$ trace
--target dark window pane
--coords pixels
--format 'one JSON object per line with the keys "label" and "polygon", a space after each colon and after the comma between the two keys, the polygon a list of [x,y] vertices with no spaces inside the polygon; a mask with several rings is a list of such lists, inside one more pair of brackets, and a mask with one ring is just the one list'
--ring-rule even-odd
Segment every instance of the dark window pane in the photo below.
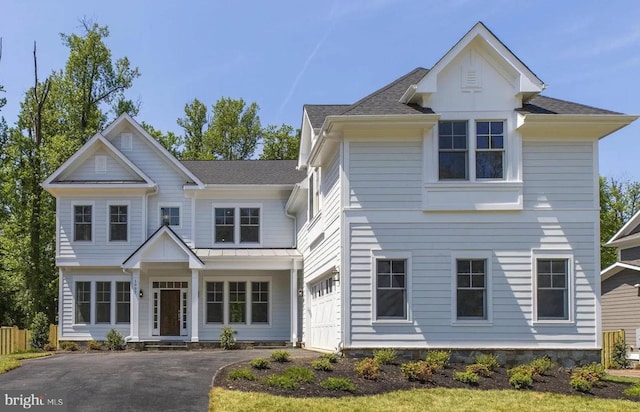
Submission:
{"label": "dark window pane", "polygon": [[439,148],[442,149],[453,149],[453,140],[451,136],[441,136],[443,135],[439,136]]}
{"label": "dark window pane", "polygon": [[259,243],[259,226],[241,226],[240,231],[240,243]]}
{"label": "dark window pane", "polygon": [[477,122],[476,125],[476,133],[479,135],[485,135],[489,133],[489,122]]}
{"label": "dark window pane", "polygon": [[387,288],[391,286],[391,276],[387,274],[379,274],[378,277],[378,283],[377,287],[380,288]]}
{"label": "dark window pane", "polygon": [[504,147],[503,136],[499,135],[497,136],[492,136],[491,139],[491,147],[495,149],[503,149]]}
{"label": "dark window pane", "polygon": [[556,275],[555,273],[552,277],[552,286],[555,288],[564,288],[566,287],[565,276],[564,274]]}
{"label": "dark window pane", "polygon": [[538,277],[538,287],[541,288],[548,288],[552,286],[551,281],[551,276],[549,275],[543,274],[539,274]]}
{"label": "dark window pane", "polygon": [[503,122],[491,122],[491,134],[495,135],[496,134],[503,134]]}
{"label": "dark window pane", "polygon": [[454,121],[453,123],[452,121],[453,127],[453,134],[456,135],[465,135],[466,137],[467,131],[467,122],[465,121]]}
{"label": "dark window pane", "polygon": [[538,319],[567,319],[567,309],[566,294],[563,289],[559,289],[551,290],[548,289],[544,290],[538,290]]}
{"label": "dark window pane", "polygon": [[464,136],[454,136],[453,139],[453,148],[456,149],[466,149],[467,147],[467,140],[466,136],[462,135]]}
{"label": "dark window pane", "polygon": [[377,294],[377,318],[399,318],[406,319],[405,293],[404,289],[400,290],[394,289],[388,289],[384,290],[378,289]]}
{"label": "dark window pane", "polygon": [[457,290],[457,318],[485,318],[484,290]]}
{"label": "dark window pane", "polygon": [[207,316],[206,323],[223,323],[223,306],[222,302],[219,303],[207,303]]}
{"label": "dark window pane", "polygon": [[537,261],[537,269],[538,273],[544,273],[548,274],[551,273],[551,261],[549,260],[542,260],[542,259]]}
{"label": "dark window pane", "polygon": [[229,315],[230,319],[229,318],[230,323],[246,323],[245,304],[243,303],[230,303],[229,307],[230,313]]}
{"label": "dark window pane", "polygon": [[399,275],[396,274],[392,275],[392,285],[390,285],[394,288],[404,288],[405,286],[404,282],[405,280],[405,276],[403,275]]}
{"label": "dark window pane", "polygon": [[480,149],[489,149],[489,137],[487,136],[477,136],[477,148]]}
{"label": "dark window pane", "polygon": [[378,260],[377,263],[377,272],[380,273],[391,273],[391,262],[388,260]]}
{"label": "dark window pane", "polygon": [[462,274],[464,275],[459,275],[457,276],[457,280],[458,288],[467,288],[471,286],[471,279],[470,275]]}
{"label": "dark window pane", "polygon": [[485,261],[483,260],[471,260],[472,268],[473,273],[485,273]]}
{"label": "dark window pane", "polygon": [[119,323],[129,323],[130,321],[130,304],[128,303],[119,303],[117,304],[116,317],[116,322]]}
{"label": "dark window pane", "polygon": [[473,276],[472,274],[472,287],[477,288],[484,288],[485,284],[485,276],[483,275],[474,274]]}
{"label": "dark window pane", "polygon": [[75,322],[80,324],[85,323],[91,323],[90,311],[91,297],[91,282],[76,282],[76,299]]}
{"label": "dark window pane", "polygon": [[234,226],[216,226],[216,243],[234,243]]}
{"label": "dark window pane", "polygon": [[471,261],[467,260],[457,260],[457,273],[471,273]]}
{"label": "dark window pane", "polygon": [[485,178],[503,178],[503,151],[482,151],[476,153],[476,177],[480,179]]}
{"label": "dark window pane", "polygon": [[442,121],[443,122],[439,122],[439,132],[440,136],[445,135],[449,136],[453,134],[453,124],[452,122]]}
{"label": "dark window pane", "polygon": [[251,323],[268,323],[268,303],[256,302],[252,302],[252,310],[251,319],[252,317]]}
{"label": "dark window pane", "polygon": [[566,261],[564,260],[553,260],[552,262],[551,260],[552,270],[554,274],[557,274],[562,273],[562,274],[566,273]]}
{"label": "dark window pane", "polygon": [[399,273],[404,274],[405,272],[405,261],[403,260],[393,260],[392,262],[391,260],[392,266],[392,273]]}
{"label": "dark window pane", "polygon": [[439,152],[439,179],[458,179],[463,180],[467,178],[466,168],[467,154],[466,152]]}

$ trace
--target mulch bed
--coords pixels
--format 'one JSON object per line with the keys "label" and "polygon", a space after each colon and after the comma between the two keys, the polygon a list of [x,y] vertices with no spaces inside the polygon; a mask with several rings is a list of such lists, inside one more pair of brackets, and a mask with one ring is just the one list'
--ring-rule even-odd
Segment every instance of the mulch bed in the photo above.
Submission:
{"label": "mulch bed", "polygon": [[[273,395],[297,397],[337,397],[370,395],[416,388],[459,388],[481,390],[495,389],[500,390],[516,390],[508,383],[507,368],[499,368],[489,377],[480,377],[478,385],[470,385],[454,380],[452,375],[457,371],[464,371],[466,365],[453,364],[441,372],[433,375],[432,381],[427,383],[411,382],[402,376],[399,364],[381,366],[381,376],[375,381],[360,378],[354,371],[354,364],[359,360],[350,358],[340,359],[332,371],[314,371],[315,383],[302,383],[297,390],[288,390],[271,387],[261,383],[264,378],[272,374],[281,373],[291,366],[301,366],[310,367],[312,359],[301,359],[297,358],[285,363],[270,362],[270,369],[260,370],[252,368],[248,362],[241,362],[222,369],[214,379],[214,386],[233,390],[268,393]],[[574,390],[569,384],[571,370],[559,368],[552,375],[536,377],[531,388],[522,390],[581,396],[591,398],[625,399],[640,402],[640,398],[627,396],[622,392],[630,386],[622,383],[602,382],[593,388],[591,393],[585,394]],[[356,388],[356,392],[332,391],[324,389],[318,383],[329,377],[342,377],[351,379]],[[242,380],[232,380],[228,378],[229,371],[247,367],[256,377],[256,381]]]}

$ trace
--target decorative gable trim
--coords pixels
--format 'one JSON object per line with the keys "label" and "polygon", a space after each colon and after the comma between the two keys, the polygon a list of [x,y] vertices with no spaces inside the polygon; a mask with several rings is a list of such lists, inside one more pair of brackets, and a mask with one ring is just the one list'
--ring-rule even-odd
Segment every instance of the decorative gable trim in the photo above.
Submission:
{"label": "decorative gable trim", "polygon": [[624,239],[626,237],[640,224],[640,211],[638,211],[633,217],[626,222],[618,232],[614,234],[614,235],[604,246],[618,246]]}
{"label": "decorative gable trim", "polygon": [[640,267],[621,262],[617,262],[601,271],[601,282],[602,282],[621,272],[626,269],[635,271],[640,272]]}
{"label": "decorative gable trim", "polygon": [[163,236],[168,236],[185,254],[189,264],[189,269],[200,269],[204,268],[204,263],[184,241],[181,237],[174,232],[169,226],[165,225],[161,226],[144,242],[121,264],[124,269],[139,269],[142,262],[144,261],[143,254],[147,251],[151,250],[156,244],[162,240]]}

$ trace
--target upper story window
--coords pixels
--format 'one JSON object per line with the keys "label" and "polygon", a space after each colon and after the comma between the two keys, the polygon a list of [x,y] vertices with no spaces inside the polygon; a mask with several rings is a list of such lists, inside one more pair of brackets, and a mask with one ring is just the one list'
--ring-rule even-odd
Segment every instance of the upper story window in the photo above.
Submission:
{"label": "upper story window", "polygon": [[92,205],[74,205],[74,241],[92,241]]}
{"label": "upper story window", "polygon": [[309,179],[308,202],[308,208],[309,220],[311,220],[318,214],[319,210],[320,184],[318,177],[319,176],[318,171],[314,171],[310,174]]}
{"label": "upper story window", "polygon": [[218,244],[224,243],[233,244],[260,244],[261,207],[214,207],[214,242]]}
{"label": "upper story window", "polygon": [[161,225],[176,226],[180,226],[180,207],[160,207]]}
{"label": "upper story window", "polygon": [[501,179],[505,176],[503,167],[504,161],[504,122],[500,121],[478,121],[476,124],[476,179]]}
{"label": "upper story window", "polygon": [[109,241],[128,241],[128,205],[109,205]]}
{"label": "upper story window", "polygon": [[468,180],[468,152],[467,121],[440,121],[439,126],[439,180]]}

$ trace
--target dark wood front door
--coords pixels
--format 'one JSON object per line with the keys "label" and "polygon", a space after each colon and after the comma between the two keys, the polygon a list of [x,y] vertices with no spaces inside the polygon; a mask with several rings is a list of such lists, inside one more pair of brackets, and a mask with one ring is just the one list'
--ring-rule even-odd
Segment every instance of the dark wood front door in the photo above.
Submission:
{"label": "dark wood front door", "polygon": [[180,336],[180,290],[161,290],[160,303],[160,336]]}

